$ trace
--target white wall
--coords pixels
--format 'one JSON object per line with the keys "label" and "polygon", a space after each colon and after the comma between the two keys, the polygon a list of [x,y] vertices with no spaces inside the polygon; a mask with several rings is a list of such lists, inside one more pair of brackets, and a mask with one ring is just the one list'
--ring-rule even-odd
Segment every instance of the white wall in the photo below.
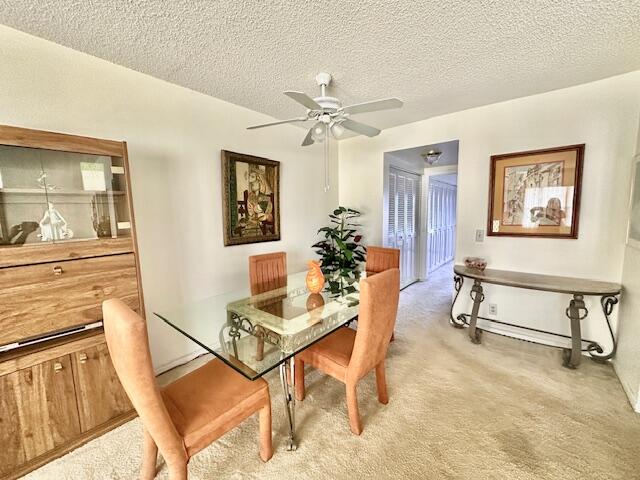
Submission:
{"label": "white wall", "polygon": [[[323,154],[321,146],[300,148],[305,131],[291,125],[255,131],[244,130],[246,126],[271,120],[267,116],[168,83],[0,25],[0,124],[12,125],[127,141],[129,152],[146,309],[155,366],[162,369],[197,350],[194,344],[162,323],[152,313],[179,303],[246,286],[248,279],[247,257],[252,254],[281,250],[287,251],[289,271],[304,270],[304,261],[313,255],[310,245],[314,242],[316,230],[325,222],[326,214],[337,204],[337,148],[334,148],[332,191],[323,193]],[[220,149],[237,151],[281,161],[281,241],[223,248],[220,165]]]}
{"label": "white wall", "polygon": [[[368,243],[379,243],[383,237],[383,152],[459,139],[458,190],[458,227],[456,247],[456,262],[470,255],[485,256],[492,268],[582,277],[620,282],[623,261],[630,157],[634,154],[640,107],[640,71],[629,74],[570,88],[450,114],[386,130],[376,138],[357,137],[339,142],[340,204],[364,210],[365,231]],[[490,155],[566,145],[586,143],[579,240],[487,237],[482,244],[475,244],[475,229],[486,229]],[[530,292],[488,285],[481,315],[488,316],[488,303],[498,303],[498,318],[546,329],[568,333],[569,325],[564,313],[570,297],[555,294]],[[591,314],[583,324],[586,336],[610,345],[597,299],[588,303]],[[461,294],[460,307],[470,310],[467,287]]]}
{"label": "white wall", "polygon": [[[620,313],[619,340],[618,353],[614,362],[616,371],[626,392],[636,411],[640,412],[640,250],[627,246],[625,253],[623,271],[624,301],[620,307]],[[640,130],[637,145],[637,153],[640,153]]]}

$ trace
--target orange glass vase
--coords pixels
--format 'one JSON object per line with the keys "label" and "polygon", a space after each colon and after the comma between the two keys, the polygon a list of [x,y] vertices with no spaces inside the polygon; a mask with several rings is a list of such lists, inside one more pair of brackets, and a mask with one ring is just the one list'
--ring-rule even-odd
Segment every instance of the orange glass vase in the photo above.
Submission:
{"label": "orange glass vase", "polygon": [[306,277],[306,285],[309,291],[316,294],[321,292],[324,286],[325,281],[324,276],[322,272],[320,267],[320,263],[316,261],[308,261],[309,270]]}

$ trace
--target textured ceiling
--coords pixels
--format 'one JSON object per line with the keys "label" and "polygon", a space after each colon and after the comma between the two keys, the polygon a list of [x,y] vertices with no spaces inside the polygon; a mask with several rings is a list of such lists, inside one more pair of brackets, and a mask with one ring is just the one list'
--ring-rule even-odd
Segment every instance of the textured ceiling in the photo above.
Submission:
{"label": "textured ceiling", "polygon": [[67,0],[0,0],[0,22],[33,34],[110,61],[281,119],[300,115],[303,109],[281,93],[285,88],[317,94],[314,78],[318,70],[334,74],[335,82],[332,92],[348,104],[396,95],[406,102],[401,110],[357,116],[358,120],[385,128],[449,112],[574,85],[640,68],[640,1],[546,0],[377,1],[371,0],[276,1],[134,0],[89,1]]}

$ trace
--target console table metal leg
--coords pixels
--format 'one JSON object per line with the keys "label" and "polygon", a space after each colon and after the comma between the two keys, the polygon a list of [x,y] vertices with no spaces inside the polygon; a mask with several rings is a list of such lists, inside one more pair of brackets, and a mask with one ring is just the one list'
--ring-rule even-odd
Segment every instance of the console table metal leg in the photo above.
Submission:
{"label": "console table metal leg", "polygon": [[[283,362],[280,366],[280,378],[283,390],[285,405],[285,409],[289,426],[289,436],[287,448],[288,451],[294,451],[297,447],[295,439],[295,397],[293,392],[295,391],[295,371],[294,369],[295,361],[293,356],[288,361]],[[289,363],[289,372],[287,372],[287,362]],[[290,373],[290,379],[288,378]]]}
{"label": "console table metal leg", "polygon": [[566,316],[571,320],[571,349],[564,349],[563,354],[563,366],[571,369],[575,369],[580,365],[582,352],[581,321],[587,316],[588,311],[585,305],[583,295],[574,294],[569,306],[566,310]]}
{"label": "console table metal leg", "polygon": [[469,335],[471,342],[478,345],[481,341],[481,330],[477,330],[477,321],[480,304],[484,299],[483,288],[481,282],[476,279],[471,289],[470,294],[473,304],[469,327]]}
{"label": "console table metal leg", "polygon": [[451,305],[450,312],[450,322],[453,327],[458,328],[465,328],[466,322],[464,314],[457,315],[459,316],[454,319],[453,313],[455,305],[461,290],[464,282],[464,278],[458,275],[454,275],[454,288],[456,293]]}

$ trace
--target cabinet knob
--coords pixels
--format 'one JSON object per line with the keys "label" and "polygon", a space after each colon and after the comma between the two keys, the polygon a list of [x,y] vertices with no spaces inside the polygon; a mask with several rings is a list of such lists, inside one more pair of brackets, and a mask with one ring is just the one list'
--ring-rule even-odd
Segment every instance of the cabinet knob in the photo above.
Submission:
{"label": "cabinet knob", "polygon": [[54,372],[58,373],[59,372],[63,370],[63,367],[62,363],[58,362],[55,362],[53,366]]}
{"label": "cabinet knob", "polygon": [[57,276],[62,275],[63,271],[62,267],[58,266],[54,266],[53,269],[53,274]]}
{"label": "cabinet knob", "polygon": [[83,364],[86,363],[86,362],[88,358],[86,353],[81,353],[79,356],[79,363]]}

